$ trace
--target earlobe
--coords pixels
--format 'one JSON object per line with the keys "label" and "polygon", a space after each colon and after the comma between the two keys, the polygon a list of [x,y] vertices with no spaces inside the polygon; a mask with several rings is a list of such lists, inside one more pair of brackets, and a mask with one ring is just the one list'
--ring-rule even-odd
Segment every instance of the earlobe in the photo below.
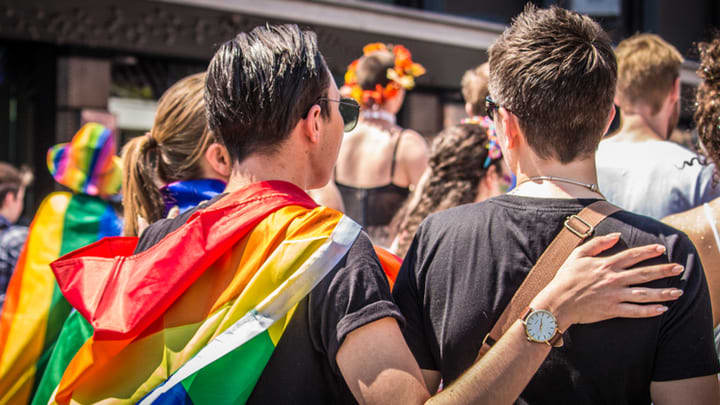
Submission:
{"label": "earlobe", "polygon": [[517,138],[518,134],[518,130],[516,117],[503,108],[499,110],[502,121],[506,142],[506,149],[512,149],[516,147],[518,140]]}
{"label": "earlobe", "polygon": [[215,172],[216,172],[221,176],[225,178],[229,178],[232,170],[232,165],[228,150],[225,146],[219,143],[212,143],[205,152],[205,158]]}

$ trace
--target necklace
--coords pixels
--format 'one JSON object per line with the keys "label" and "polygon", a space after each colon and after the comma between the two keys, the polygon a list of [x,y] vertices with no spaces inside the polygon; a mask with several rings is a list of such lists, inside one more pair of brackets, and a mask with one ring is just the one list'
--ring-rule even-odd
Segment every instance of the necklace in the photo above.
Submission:
{"label": "necklace", "polygon": [[383,110],[361,110],[361,117],[365,119],[373,119],[385,121],[391,124],[396,125],[396,116],[387,111]]}
{"label": "necklace", "polygon": [[598,185],[594,183],[586,183],[571,179],[553,176],[534,176],[526,179],[520,182],[515,186],[515,190],[517,190],[519,186],[527,182],[534,181],[549,181],[562,182],[571,184],[587,188],[592,192],[596,193],[605,198],[603,194],[599,190]]}

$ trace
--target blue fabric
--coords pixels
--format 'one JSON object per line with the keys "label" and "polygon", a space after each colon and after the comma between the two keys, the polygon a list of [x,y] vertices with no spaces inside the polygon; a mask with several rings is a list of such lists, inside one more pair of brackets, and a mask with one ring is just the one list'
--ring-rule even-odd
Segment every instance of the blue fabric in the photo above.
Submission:
{"label": "blue fabric", "polygon": [[105,237],[117,236],[122,234],[122,220],[120,219],[112,206],[108,204],[106,211],[103,214],[100,220],[100,225],[98,235],[98,240],[99,240]]}
{"label": "blue fabric", "polygon": [[[168,391],[161,395],[154,401],[153,400],[153,405],[193,405],[193,401],[191,400],[182,384],[176,384]],[[145,397],[143,397],[137,404],[141,403]]]}
{"label": "blue fabric", "polygon": [[185,180],[172,183],[166,186],[161,189],[165,202],[165,216],[175,206],[179,207],[180,214],[204,201],[208,200],[222,193],[226,187],[226,183],[222,181],[214,179],[196,179],[194,180]]}

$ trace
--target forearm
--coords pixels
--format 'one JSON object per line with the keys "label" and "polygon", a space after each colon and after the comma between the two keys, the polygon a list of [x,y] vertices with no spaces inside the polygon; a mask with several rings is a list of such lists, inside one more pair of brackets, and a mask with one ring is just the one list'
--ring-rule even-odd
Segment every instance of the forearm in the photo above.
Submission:
{"label": "forearm", "polygon": [[518,319],[513,325],[483,358],[478,361],[457,380],[426,403],[433,404],[484,403],[501,404],[511,404],[517,399],[549,353],[551,348],[549,345],[529,342],[522,324]]}

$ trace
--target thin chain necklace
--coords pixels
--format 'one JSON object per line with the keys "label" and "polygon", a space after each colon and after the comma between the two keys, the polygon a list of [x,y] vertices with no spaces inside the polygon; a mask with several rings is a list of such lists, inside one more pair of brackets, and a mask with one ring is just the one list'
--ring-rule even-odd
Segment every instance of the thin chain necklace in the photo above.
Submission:
{"label": "thin chain necklace", "polygon": [[532,181],[549,181],[562,182],[571,184],[587,188],[592,192],[599,194],[605,200],[605,196],[600,192],[597,184],[593,183],[586,183],[571,179],[553,176],[534,176],[526,179],[516,184],[515,189],[513,190],[517,190],[519,186],[525,183]]}

